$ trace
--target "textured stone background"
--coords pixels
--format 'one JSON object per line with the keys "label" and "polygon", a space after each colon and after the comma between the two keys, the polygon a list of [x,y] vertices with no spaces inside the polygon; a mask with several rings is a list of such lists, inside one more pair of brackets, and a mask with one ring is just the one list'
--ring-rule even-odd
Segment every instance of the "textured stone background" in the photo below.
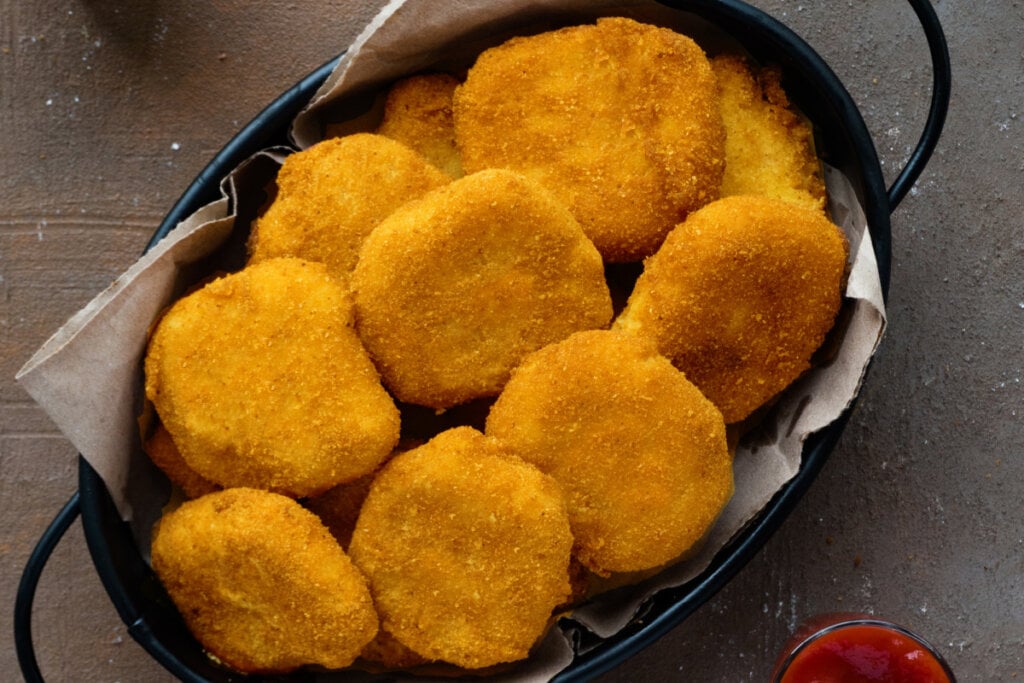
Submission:
{"label": "textured stone background", "polygon": [[[1003,681],[1024,675],[1024,573],[1022,375],[1024,371],[1024,239],[1020,193],[1024,169],[1023,4],[1017,1],[979,2],[944,0],[933,3],[949,35],[955,87],[946,132],[935,157],[893,218],[893,264],[888,334],[843,439],[809,493],[769,543],[725,589],[668,635],[601,680],[764,681],[778,648],[801,620],[817,613],[839,610],[870,611],[916,628],[941,647],[962,681]],[[76,486],[75,452],[12,379],[17,369],[52,332],[135,259],[167,209],[218,149],[262,107],[302,76],[346,47],[383,2],[335,0],[249,4],[234,0],[133,2],[0,0],[0,516],[0,601],[9,612],[19,574],[37,537]],[[916,142],[927,108],[930,74],[924,41],[910,8],[899,0],[804,1],[760,0],[754,3],[790,25],[826,57],[861,108],[891,180]],[[51,681],[159,681],[171,678],[130,639],[102,589],[76,523],[54,555],[40,586],[35,617],[38,654]],[[0,679],[18,679],[10,627],[0,639]]]}

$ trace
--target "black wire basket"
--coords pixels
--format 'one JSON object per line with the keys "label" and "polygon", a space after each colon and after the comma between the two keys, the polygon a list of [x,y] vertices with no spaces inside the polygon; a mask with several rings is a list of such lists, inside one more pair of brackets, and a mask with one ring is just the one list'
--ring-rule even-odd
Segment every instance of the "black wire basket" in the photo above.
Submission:
{"label": "black wire basket", "polygon": [[[699,16],[729,34],[743,36],[743,45],[755,60],[780,65],[787,95],[812,123],[820,158],[846,175],[863,207],[875,252],[883,294],[888,294],[890,266],[890,215],[924,169],[940,136],[949,102],[951,80],[949,58],[941,26],[928,0],[908,0],[924,29],[933,65],[933,83],[929,115],[919,142],[896,180],[887,190],[874,145],[858,109],[838,78],[808,44],[776,19],[738,0],[661,0],[664,5]],[[20,665],[27,682],[42,681],[32,645],[31,609],[38,580],[52,550],[79,513],[89,549],[103,584],[132,637],[173,674],[187,682],[257,680],[216,666],[193,638],[138,548],[128,525],[122,519],[101,478],[84,459],[79,458],[79,489],[42,536],[24,570],[15,605],[15,642]],[[554,680],[584,681],[617,665],[672,629],[726,584],[762,546],[790,512],[821,469],[840,436],[850,410],[806,441],[798,474],[777,493],[767,506],[716,555],[710,566],[690,582],[651,595],[624,629],[605,639],[578,628],[574,660]],[[221,150],[178,200],[152,237],[147,250],[196,209],[218,198],[220,181],[240,163],[261,149],[287,143],[290,123],[334,69],[336,59],[316,70],[274,101]],[[349,680],[346,673],[301,671],[261,680],[332,681]]]}

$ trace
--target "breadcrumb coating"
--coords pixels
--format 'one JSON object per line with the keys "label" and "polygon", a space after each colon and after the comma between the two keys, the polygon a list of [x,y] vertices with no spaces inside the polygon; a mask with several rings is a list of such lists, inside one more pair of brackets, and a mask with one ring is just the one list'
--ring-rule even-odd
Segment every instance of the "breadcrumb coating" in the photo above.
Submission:
{"label": "breadcrumb coating", "polygon": [[454,96],[455,135],[467,174],[487,168],[509,168],[539,181],[567,205],[607,262],[636,261],[654,252],[671,228],[693,210],[718,197],[725,161],[725,136],[715,79],[705,54],[692,39],[666,29],[623,18],[601,18],[596,24],[570,27],[533,36],[514,38],[481,54]]}
{"label": "breadcrumb coating", "polygon": [[347,549],[362,505],[377,472],[373,472],[352,481],[340,484],[318,495],[304,500],[304,506],[315,514],[328,529],[343,549]]}
{"label": "breadcrumb coating", "polygon": [[440,409],[499,392],[511,371],[526,354],[573,332],[608,325],[612,315],[611,299],[599,254],[567,210],[532,180],[508,171],[492,170],[466,176],[400,209],[386,219],[367,239],[351,281],[359,335],[381,372],[385,384],[399,400]]}
{"label": "breadcrumb coating", "polygon": [[831,328],[842,302],[848,247],[845,235],[818,210],[779,199],[749,195],[724,198],[694,213],[669,235],[659,252],[648,260],[629,300],[613,327],[645,336],[718,406],[728,423],[738,422],[774,397],[810,366],[810,359]]}
{"label": "breadcrumb coating", "polygon": [[[161,420],[143,449],[191,500],[164,516],[153,530],[152,565],[189,627],[211,656],[241,673],[276,675],[301,667],[395,669],[452,664],[474,672],[526,658],[558,614],[597,592],[634,583],[697,551],[734,492],[730,432],[806,370],[840,309],[849,246],[823,210],[827,196],[810,125],[789,102],[776,67],[760,67],[733,53],[709,59],[692,39],[664,28],[614,17],[512,40],[481,53],[462,84],[449,74],[417,74],[392,84],[378,130],[325,140],[284,160],[272,202],[252,227],[248,266],[180,299],[156,325],[145,358],[146,392]],[[612,284],[621,308],[643,260],[643,271],[612,329]]]}
{"label": "breadcrumb coating", "polygon": [[349,549],[353,560],[367,576],[383,629],[405,646],[424,657],[474,669],[524,658],[549,625],[553,609],[568,597],[570,590],[568,574],[572,537],[561,491],[555,481],[528,464],[507,454],[498,444],[472,428],[463,427],[443,432],[423,446],[395,456],[378,475],[365,502]]}
{"label": "breadcrumb coating", "polygon": [[447,74],[433,73],[412,76],[398,81],[388,90],[383,118],[376,132],[406,145],[421,155],[452,178],[462,177],[461,159],[455,140],[452,104],[454,92],[460,81]]}
{"label": "breadcrumb coating", "polygon": [[279,257],[295,257],[326,264],[331,275],[341,283],[346,283],[355,265],[362,242],[379,222],[401,205],[447,183],[451,179],[417,153],[400,143],[380,135],[361,133],[326,140],[286,158],[277,176],[277,194],[272,204],[256,222],[249,246],[251,264]]}
{"label": "breadcrumb coating", "polygon": [[150,437],[143,443],[144,450],[151,460],[167,477],[172,483],[180,488],[186,497],[195,498],[219,490],[221,487],[203,477],[193,470],[182,457],[170,434],[163,425],[159,424]]}
{"label": "breadcrumb coating", "polygon": [[771,67],[757,68],[738,55],[726,54],[712,58],[711,63],[718,82],[723,119],[727,133],[725,149],[726,165],[721,187],[721,196],[758,194],[796,202],[824,212],[826,192],[820,161],[816,155],[811,124],[795,111],[781,85],[781,70]]}
{"label": "breadcrumb coating", "polygon": [[360,659],[389,670],[404,669],[410,669],[430,662],[431,661],[408,648],[384,630],[380,629],[374,639],[364,647],[360,654]]}
{"label": "breadcrumb coating", "polygon": [[351,300],[346,291],[328,276],[324,265],[286,258],[269,260],[216,280],[176,302],[160,321],[150,341],[145,363],[146,393],[188,465],[206,479],[225,487],[244,486],[273,490],[297,497],[312,495],[372,472],[389,454],[399,437],[399,414],[353,329]]}
{"label": "breadcrumb coating", "polygon": [[264,491],[240,488],[221,491],[190,501],[163,517],[155,528],[152,544],[152,566],[194,635],[206,650],[233,669],[247,673],[283,673],[311,663],[334,669],[350,665],[362,648],[376,636],[378,621],[365,579],[315,516],[290,498]]}
{"label": "breadcrumb coating", "polygon": [[689,553],[704,537],[733,493],[732,460],[727,448],[725,425],[720,411],[646,340],[612,331],[583,331],[530,355],[517,370],[494,405],[487,419],[486,433],[558,481],[566,493],[577,558],[594,573],[637,572],[658,567]]}

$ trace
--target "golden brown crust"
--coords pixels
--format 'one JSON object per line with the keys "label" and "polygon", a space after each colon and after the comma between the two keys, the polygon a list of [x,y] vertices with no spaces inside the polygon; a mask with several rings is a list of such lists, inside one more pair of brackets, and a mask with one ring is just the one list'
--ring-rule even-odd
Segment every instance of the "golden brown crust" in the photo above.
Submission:
{"label": "golden brown crust", "polygon": [[315,514],[328,529],[342,548],[347,550],[362,505],[368,492],[376,473],[374,472],[350,482],[343,483],[305,501],[304,506]]}
{"label": "golden brown crust", "polygon": [[452,178],[458,178],[463,175],[460,156],[455,141],[452,106],[453,94],[460,82],[448,74],[435,73],[412,76],[398,81],[388,91],[383,118],[376,132],[402,143],[417,152]]}
{"label": "golden brown crust", "polygon": [[146,392],[188,465],[202,476],[222,486],[250,486],[269,489],[297,497],[314,494],[373,471],[391,451],[399,436],[399,415],[352,328],[351,303],[347,292],[327,276],[324,266],[295,259],[273,259],[216,280],[176,302],[159,323],[151,339],[146,359]]}
{"label": "golden brown crust", "polygon": [[144,442],[144,450],[153,462],[168,478],[175,485],[179,487],[187,498],[197,498],[208,493],[220,490],[220,486],[211,482],[197,473],[184,460],[169,433],[163,425],[159,424],[150,438]]}
{"label": "golden brown crust", "polygon": [[323,141],[305,150],[286,157],[277,177],[277,195],[273,203],[256,223],[249,245],[251,264],[278,257],[295,257],[326,264],[331,275],[345,284],[358,258],[358,251],[364,239],[381,220],[401,205],[447,183],[450,179],[421,156],[404,145],[383,136],[363,133]]}
{"label": "golden brown crust", "polygon": [[510,168],[537,180],[567,205],[607,261],[636,261],[654,252],[669,230],[689,212],[717,197],[724,167],[725,139],[715,80],[706,56],[693,40],[672,31],[622,18],[603,18],[594,25],[575,26],[530,37],[514,38],[481,54],[456,92],[454,104],[456,138],[467,174],[487,168]]}
{"label": "golden brown crust", "polygon": [[714,57],[711,61],[718,83],[723,119],[726,130],[726,166],[721,188],[721,196],[756,194],[790,200],[824,212],[825,206],[825,187],[820,162],[815,151],[811,126],[791,105],[782,87],[780,69],[771,67],[757,68],[738,55],[727,54]]}
{"label": "golden brown crust", "polygon": [[811,355],[822,343],[841,305],[848,246],[844,234],[819,211],[781,200],[758,196],[735,196],[722,199],[698,211],[669,235],[659,252],[648,260],[625,309],[613,327],[653,339],[659,349],[721,409],[727,423],[738,422],[769,400],[809,367]]}
{"label": "golden brown crust", "polygon": [[[846,240],[805,213],[823,214],[824,188],[809,126],[790,105],[775,69],[758,69],[731,54],[710,62],[692,40],[671,31],[618,17],[511,41],[482,54],[463,87],[446,74],[413,76],[392,86],[378,131],[325,141],[284,161],[274,202],[253,227],[249,267],[180,301],[155,332],[146,359],[147,393],[175,434],[159,427],[144,449],[193,500],[154,528],[153,565],[191,627],[211,655],[242,672],[279,674],[303,665],[344,668],[357,656],[373,671],[450,663],[477,672],[526,657],[559,611],[592,594],[640,580],[696,550],[733,492],[729,430],[798,375],[836,316],[846,257]],[[406,432],[424,438],[491,406],[486,436],[468,427],[451,428],[381,467],[398,440],[398,411],[376,372],[406,405],[404,415],[429,416],[429,427]],[[650,258],[615,331],[601,330],[613,315],[601,257],[613,263]],[[237,488],[203,496],[221,484],[265,487],[305,501],[306,508],[273,493]],[[807,208],[744,196],[753,193],[795,201]],[[377,370],[354,332],[357,321]]]}
{"label": "golden brown crust", "polygon": [[721,412],[645,340],[611,331],[586,331],[531,354],[517,370],[494,405],[487,421],[487,434],[558,481],[566,493],[575,542],[574,555],[592,571],[605,575],[611,572],[636,572],[658,567],[687,553],[703,538],[733,492],[732,470]]}
{"label": "golden brown crust", "polygon": [[409,669],[429,663],[428,659],[411,650],[381,628],[374,639],[364,647],[359,658],[390,670],[401,669]]}
{"label": "golden brown crust", "polygon": [[354,562],[367,575],[383,628],[401,643],[426,658],[475,669],[524,658],[548,626],[553,609],[569,596],[568,570],[572,538],[561,492],[556,483],[533,467],[506,454],[501,447],[472,428],[464,427],[443,432],[425,445],[394,457],[378,475],[364,504],[349,550]]}
{"label": "golden brown crust", "polygon": [[567,210],[533,182],[509,171],[491,170],[464,177],[396,211],[367,238],[351,282],[359,334],[381,372],[385,384],[399,400],[440,409],[499,392],[512,369],[529,352],[580,329],[603,327],[613,314],[600,256]]}
{"label": "golden brown crust", "polygon": [[365,580],[315,516],[287,497],[252,489],[230,489],[190,501],[162,518],[155,530],[152,545],[152,565],[194,635],[211,654],[238,671],[250,673],[280,673],[311,663],[335,669],[349,665],[377,632],[377,619]]}

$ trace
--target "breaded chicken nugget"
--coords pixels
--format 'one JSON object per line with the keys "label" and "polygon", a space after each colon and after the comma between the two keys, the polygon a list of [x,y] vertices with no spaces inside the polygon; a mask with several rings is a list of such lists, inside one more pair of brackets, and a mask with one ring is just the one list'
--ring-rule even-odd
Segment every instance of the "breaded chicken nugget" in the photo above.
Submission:
{"label": "breaded chicken nugget", "polygon": [[156,427],[153,434],[145,442],[143,448],[152,461],[168,478],[173,484],[177,485],[188,498],[195,498],[219,490],[221,487],[206,479],[193,470],[184,460],[166,428],[161,424]]}
{"label": "breaded chicken nugget", "polygon": [[825,187],[820,162],[816,155],[810,123],[793,109],[781,85],[781,71],[776,67],[755,68],[739,55],[726,54],[712,58],[712,66],[718,82],[723,118],[726,130],[726,167],[721,189],[721,196],[748,194],[764,195],[792,201],[823,211],[825,206]]}
{"label": "breaded chicken nugget", "polygon": [[343,549],[347,549],[361,508],[376,473],[371,473],[350,482],[343,483],[305,501],[305,507],[314,513],[328,529]]}
{"label": "breaded chicken nugget", "polygon": [[572,539],[561,490],[553,480],[525,462],[508,455],[497,443],[472,428],[462,427],[443,432],[423,446],[395,456],[378,475],[363,506],[350,548],[352,560],[367,576],[383,629],[404,645],[424,657],[474,669],[524,658],[548,626],[554,608],[569,596],[568,570]]}
{"label": "breaded chicken nugget", "polygon": [[554,478],[565,490],[575,543],[574,554],[589,570],[605,576],[612,572],[637,572],[658,567],[683,556],[701,541],[733,493],[732,459],[727,449],[725,425],[720,411],[647,341],[611,330],[580,332],[530,355],[516,371],[492,408],[487,421],[486,434]]}
{"label": "breaded chicken nugget", "polygon": [[594,25],[575,26],[530,37],[514,38],[481,54],[454,98],[455,135],[466,173],[488,168],[509,168],[537,180],[567,205],[607,262],[636,261],[654,252],[671,228],[693,210],[718,197],[725,161],[725,139],[715,79],[705,54],[692,39],[672,31],[622,18],[603,18]]}
{"label": "breaded chicken nugget", "polygon": [[345,284],[355,265],[362,242],[374,227],[397,207],[446,183],[451,179],[408,147],[386,137],[364,133],[326,140],[286,158],[277,176],[278,196],[256,224],[249,245],[251,264],[278,257],[295,257],[326,264],[332,276]]}
{"label": "breaded chicken nugget", "polygon": [[384,630],[380,629],[374,639],[364,647],[360,654],[360,659],[380,666],[388,670],[408,669],[429,663],[429,660],[408,648]]}
{"label": "breaded chicken nugget", "polygon": [[214,493],[186,503],[162,518],[154,530],[151,564],[194,635],[206,650],[234,669],[248,673],[283,673],[309,663],[335,669],[349,665],[377,632],[378,623],[366,581],[316,517],[292,499],[265,491],[241,488]]}
{"label": "breaded chicken nugget", "polygon": [[219,485],[265,488],[301,498],[372,472],[388,456],[399,436],[399,414],[352,328],[351,301],[346,291],[327,275],[325,266],[296,259],[273,259],[216,280],[176,302],[159,323],[151,339],[145,363],[146,393],[188,465],[202,476]]}
{"label": "breaded chicken nugget", "polygon": [[818,210],[781,200],[758,196],[736,196],[721,199],[693,214],[669,235],[659,252],[649,260],[614,328],[646,336],[718,406],[728,423],[739,422],[786,387],[810,366],[810,358],[834,323],[841,304],[848,248],[845,235]]}
{"label": "breaded chicken nugget", "polygon": [[400,401],[444,409],[474,398],[498,394],[512,369],[527,353],[579,330],[606,326],[613,313],[600,255],[566,209],[534,182],[509,171],[491,170],[467,176],[395,211],[367,238],[351,281],[359,335],[379,368],[385,384]]}
{"label": "breaded chicken nugget", "polygon": [[460,82],[448,74],[436,73],[412,76],[396,82],[390,89],[386,99],[383,119],[376,132],[381,135],[397,140],[417,152],[452,178],[458,178],[463,175],[460,156],[455,141],[452,107],[453,93]]}

